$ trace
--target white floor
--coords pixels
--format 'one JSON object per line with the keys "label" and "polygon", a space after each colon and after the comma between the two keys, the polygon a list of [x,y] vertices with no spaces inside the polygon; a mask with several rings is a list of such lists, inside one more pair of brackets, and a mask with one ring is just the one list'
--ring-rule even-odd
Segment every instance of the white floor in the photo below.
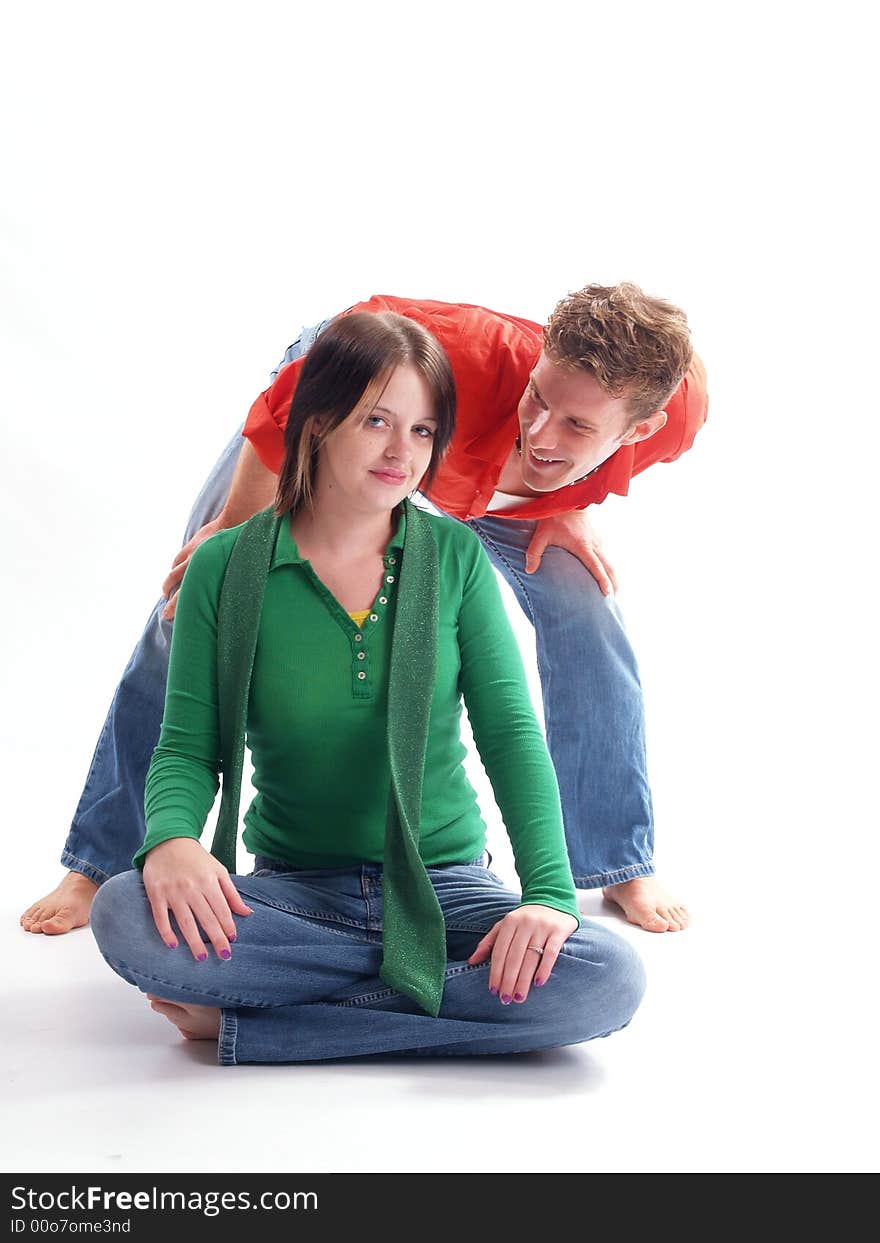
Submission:
{"label": "white floor", "polygon": [[[874,1118],[868,1112],[863,1068],[874,1064],[867,1031],[837,1021],[836,1007],[846,993],[828,972],[830,956],[820,953],[814,978],[758,916],[735,917],[736,893],[720,894],[704,881],[688,891],[700,918],[687,934],[654,936],[614,924],[640,947],[651,980],[644,1003],[627,1031],[593,1044],[515,1058],[343,1063],[304,1066],[217,1068],[211,1046],[188,1044],[130,988],[105,968],[87,930],[52,941],[18,932],[13,902],[3,903],[4,957],[9,965],[3,1068],[5,1125],[0,1163],[8,1172],[207,1171],[745,1171],[868,1170],[876,1167]],[[615,920],[594,894],[583,905],[589,918]]]}
{"label": "white floor", "polygon": [[[866,822],[847,736],[819,735],[772,643],[749,628],[721,589],[722,576],[698,548],[672,602],[662,589],[662,572],[651,557],[658,537],[638,527],[636,506],[616,509],[618,555],[646,685],[661,874],[694,911],[694,925],[684,933],[655,936],[625,925],[595,892],[583,895],[583,913],[613,926],[640,948],[650,981],[643,1005],[626,1031],[594,1044],[516,1058],[217,1068],[210,1047],[189,1045],[101,962],[88,930],[54,940],[23,934],[16,921],[21,908],[56,882],[56,852],[128,634],[96,651],[83,618],[72,618],[70,641],[88,649],[94,665],[66,669],[71,692],[89,707],[49,693],[50,667],[36,727],[8,732],[10,877],[0,909],[7,986],[2,1069],[5,1119],[0,1166],[11,1171],[807,1171],[876,1169],[875,920],[869,903],[854,900],[873,836]],[[510,856],[482,772],[473,765],[498,870],[513,881]],[[529,631],[513,611],[533,687],[537,691]],[[31,673],[24,661],[9,674],[23,688]],[[19,701],[26,722],[34,700],[22,691]]]}

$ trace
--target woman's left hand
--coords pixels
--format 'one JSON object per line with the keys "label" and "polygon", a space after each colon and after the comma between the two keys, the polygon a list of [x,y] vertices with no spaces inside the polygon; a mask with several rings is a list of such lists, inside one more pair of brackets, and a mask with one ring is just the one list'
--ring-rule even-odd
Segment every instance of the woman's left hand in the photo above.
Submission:
{"label": "woman's left hand", "polygon": [[489,989],[491,993],[499,995],[502,1004],[525,1002],[533,980],[537,987],[543,985],[549,977],[563,944],[580,925],[575,917],[542,905],[533,904],[521,906],[510,912],[484,936],[467,962],[471,965],[482,963],[491,954]]}

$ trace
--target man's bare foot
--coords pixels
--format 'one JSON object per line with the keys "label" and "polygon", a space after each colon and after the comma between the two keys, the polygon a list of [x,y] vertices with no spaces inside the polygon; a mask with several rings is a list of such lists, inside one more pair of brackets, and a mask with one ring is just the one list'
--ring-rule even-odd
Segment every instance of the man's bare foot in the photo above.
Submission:
{"label": "man's bare foot", "polygon": [[603,894],[606,900],[619,906],[623,911],[628,921],[650,932],[678,931],[688,926],[690,918],[687,908],[676,901],[662,888],[653,876],[648,876],[603,888]]}
{"label": "man's bare foot", "polygon": [[150,994],[146,994],[153,1010],[167,1018],[175,1026],[187,1040],[218,1040],[220,1027],[220,1008],[184,1003],[175,1003]]}
{"label": "man's bare foot", "polygon": [[21,926],[26,932],[60,935],[87,924],[90,910],[98,885],[80,873],[70,871],[55,889],[27,909],[20,919]]}

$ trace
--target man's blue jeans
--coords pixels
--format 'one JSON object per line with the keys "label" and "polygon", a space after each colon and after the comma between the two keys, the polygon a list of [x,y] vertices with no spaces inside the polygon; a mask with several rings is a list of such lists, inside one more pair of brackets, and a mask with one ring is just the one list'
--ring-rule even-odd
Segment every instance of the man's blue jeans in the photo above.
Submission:
{"label": "man's blue jeans", "polygon": [[211,948],[206,962],[196,962],[182,938],[175,950],[168,949],[156,930],[139,870],[117,875],[100,888],[92,908],[91,927],[106,962],[129,983],[166,999],[222,1008],[218,1056],[221,1064],[307,1061],[374,1054],[465,1055],[512,1053],[562,1046],[608,1035],[628,1024],[644,992],[644,971],[629,942],[600,926],[585,922],[565,943],[546,984],[532,988],[525,1002],[504,1005],[488,991],[489,963],[471,966],[466,961],[486,932],[521,902],[481,863],[428,868],[446,923],[448,960],[442,1006],[437,1019],[425,1014],[407,997],[389,988],[378,976],[382,955],[382,867],[377,864],[321,871],[291,871],[288,865],[257,858],[253,875],[231,877],[254,914],[236,918],[237,935],[230,960],[222,961]]}
{"label": "man's blue jeans", "polygon": [[547,741],[559,783],[569,858],[576,886],[586,888],[610,885],[654,873],[652,801],[647,776],[643,703],[637,664],[616,602],[602,594],[593,576],[575,556],[558,547],[548,546],[535,573],[525,573],[525,553],[537,525],[534,521],[507,520],[489,515],[467,523],[479,536],[492,562],[509,584],[535,632]]}
{"label": "man's blue jeans", "polygon": [[[535,628],[548,744],[559,782],[569,856],[576,886],[594,888],[652,874],[653,818],[646,768],[643,705],[636,661],[615,602],[603,597],[589,571],[570,553],[549,546],[536,573],[525,574],[525,551],[536,524],[487,516],[469,521]],[[158,737],[163,711],[171,628],[160,616],[166,602],[159,600],[128,665],[111,704],[62,857],[63,865],[99,883],[128,868],[145,835],[143,796],[147,768]],[[222,511],[242,442],[238,431],[213,469],[191,513],[184,542]],[[313,342],[321,326],[305,330],[285,354],[281,366],[300,356]]]}

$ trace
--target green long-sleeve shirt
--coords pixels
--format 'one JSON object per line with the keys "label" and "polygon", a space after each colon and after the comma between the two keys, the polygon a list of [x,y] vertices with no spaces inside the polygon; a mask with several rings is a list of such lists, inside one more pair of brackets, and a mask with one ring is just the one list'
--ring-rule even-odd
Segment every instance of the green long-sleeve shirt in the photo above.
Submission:
{"label": "green long-sleeve shirt", "polygon": [[[359,628],[298,552],[287,520],[281,523],[267,578],[252,679],[247,728],[257,793],[245,815],[244,842],[249,851],[305,868],[330,868],[382,861],[390,779],[386,739],[387,688],[397,580],[401,565],[405,517],[386,550],[384,582],[363,625]],[[524,902],[544,904],[578,917],[575,894],[566,854],[555,773],[531,705],[520,654],[504,610],[494,573],[477,537],[463,524],[429,515],[438,547],[440,576],[437,668],[429,725],[421,810],[420,853],[426,866],[473,860],[485,848],[485,826],[461,761],[466,753],[460,739],[461,699],[466,703],[474,737],[511,839]],[[193,555],[180,591],[173,633],[164,719],[146,785],[147,838],[133,861],[139,867],[149,849],[175,836],[199,839],[217,792],[220,761],[217,685],[217,617],[220,589],[237,528],[209,538]]]}

